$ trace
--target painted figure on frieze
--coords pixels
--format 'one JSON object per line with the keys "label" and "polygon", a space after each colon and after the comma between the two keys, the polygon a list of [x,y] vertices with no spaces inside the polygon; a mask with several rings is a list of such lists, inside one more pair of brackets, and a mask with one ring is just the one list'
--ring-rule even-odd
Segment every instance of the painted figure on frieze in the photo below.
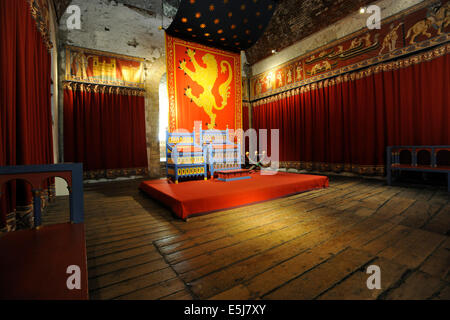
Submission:
{"label": "painted figure on frieze", "polygon": [[365,47],[369,47],[372,46],[371,35],[372,34],[368,33],[366,35],[360,38],[365,43]]}
{"label": "painted figure on frieze", "polygon": [[441,35],[444,29],[448,27],[450,23],[450,1],[442,5],[433,7],[428,9],[427,17],[424,19],[419,21],[409,28],[407,32],[406,39],[409,39],[409,44],[416,44],[416,37],[423,36],[428,39],[432,37],[432,32],[433,28],[437,30],[437,35]]}
{"label": "painted figure on frieze", "polygon": [[292,68],[290,66],[287,70],[286,79],[286,83],[289,84],[293,83],[293,73],[294,73]]}
{"label": "painted figure on frieze", "polygon": [[360,38],[356,38],[352,40],[350,47],[350,49],[358,48],[361,47],[362,43],[361,39]]}
{"label": "painted figure on frieze", "polygon": [[280,71],[277,71],[276,76],[276,88],[277,88],[281,87],[285,85],[284,78],[284,74],[282,70],[278,70]]}
{"label": "painted figure on frieze", "polygon": [[396,49],[396,45],[399,38],[398,29],[403,25],[403,21],[396,26],[393,24],[390,26],[391,30],[385,37],[383,41],[382,47],[379,53],[380,54],[382,54],[385,49],[388,49],[388,52],[391,52]]}
{"label": "painted figure on frieze", "polygon": [[438,30],[436,34],[440,35],[443,33],[443,29],[447,28],[450,24],[450,2],[448,2],[439,8],[438,8],[434,16],[434,25],[436,25]]}
{"label": "painted figure on frieze", "polygon": [[83,51],[74,51],[72,54],[72,63],[71,65],[72,75],[75,79],[79,80],[83,80],[88,78],[87,73],[88,64],[88,60],[86,56]]}
{"label": "painted figure on frieze", "polygon": [[313,55],[304,62],[308,63],[313,63],[319,61],[320,61],[326,57],[330,52],[326,51],[323,51],[319,53],[317,57],[314,55]]}
{"label": "painted figure on frieze", "polygon": [[303,69],[302,64],[300,61],[298,64],[297,62],[296,69],[296,81],[299,81],[303,79]]}
{"label": "painted figure on frieze", "polygon": [[255,84],[255,89],[254,91],[256,95],[258,95],[262,93],[262,83],[261,79],[257,78],[259,79],[256,79]]}
{"label": "painted figure on frieze", "polygon": [[311,71],[307,72],[311,76],[319,74],[323,72],[332,70],[338,63],[337,62],[333,63],[331,63],[327,60],[325,60],[323,61],[318,63],[312,67]]}
{"label": "painted figure on frieze", "polygon": [[420,34],[428,38],[429,38],[433,35],[429,32],[428,31],[430,27],[431,27],[433,22],[431,18],[427,18],[418,22],[412,27],[408,30],[408,32],[406,36],[406,39],[410,39],[409,44],[414,44],[415,42],[416,36],[417,38]]}

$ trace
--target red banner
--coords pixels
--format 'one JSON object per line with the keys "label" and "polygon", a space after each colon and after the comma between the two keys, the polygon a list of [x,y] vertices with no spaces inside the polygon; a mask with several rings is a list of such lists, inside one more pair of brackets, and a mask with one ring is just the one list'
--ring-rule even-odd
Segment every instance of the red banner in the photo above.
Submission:
{"label": "red banner", "polygon": [[179,39],[166,35],[167,68],[169,101],[169,131],[174,132],[177,128],[192,131],[195,121],[201,121],[203,129],[216,129],[223,130],[227,128],[232,129],[242,128],[242,103],[241,80],[241,59],[239,54],[228,52]]}

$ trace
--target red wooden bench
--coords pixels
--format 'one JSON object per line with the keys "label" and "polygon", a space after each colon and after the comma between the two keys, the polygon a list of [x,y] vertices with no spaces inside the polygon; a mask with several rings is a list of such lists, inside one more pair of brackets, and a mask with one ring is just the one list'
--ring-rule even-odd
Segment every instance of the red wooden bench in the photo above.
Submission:
{"label": "red wooden bench", "polygon": [[[88,299],[88,281],[83,206],[83,173],[82,164],[57,164],[51,165],[16,166],[0,167],[0,196],[4,184],[9,181],[22,178],[31,184],[34,201],[34,229],[12,232],[0,237],[0,299],[47,300]],[[66,180],[70,194],[70,222],[48,226],[41,227],[41,200],[42,182],[50,177],[61,177]],[[80,284],[79,288],[75,287],[71,284]],[[75,266],[75,271],[71,267]]]}
{"label": "red wooden bench", "polygon": [[[38,230],[34,229],[25,230],[8,233],[0,239],[0,299],[15,300],[51,300],[88,299],[88,288],[84,224],[65,223],[42,227]],[[74,266],[80,267],[81,285],[80,290],[76,289],[70,290],[67,286],[67,279],[72,275],[67,273],[68,266]]]}

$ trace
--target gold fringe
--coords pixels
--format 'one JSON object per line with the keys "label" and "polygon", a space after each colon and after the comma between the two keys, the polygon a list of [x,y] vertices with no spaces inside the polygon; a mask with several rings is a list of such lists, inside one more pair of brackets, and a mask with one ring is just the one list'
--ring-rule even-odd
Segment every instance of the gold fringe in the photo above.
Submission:
{"label": "gold fringe", "polygon": [[316,162],[292,161],[284,161],[279,163],[280,168],[314,171],[327,172],[337,172],[335,173],[346,172],[355,173],[361,175],[367,175],[384,176],[386,170],[384,165],[370,165],[372,166],[365,165],[343,164]]}
{"label": "gold fringe", "polygon": [[110,169],[92,170],[84,172],[84,180],[95,180],[104,178],[108,179],[112,179],[120,177],[141,176],[147,176],[149,172],[147,167],[140,168],[132,168],[114,169]]}
{"label": "gold fringe", "polygon": [[141,89],[129,88],[112,86],[95,84],[85,83],[79,82],[67,81],[63,83],[64,89],[66,89],[75,91],[90,92],[106,94],[113,94],[133,96],[145,96],[145,90]]}

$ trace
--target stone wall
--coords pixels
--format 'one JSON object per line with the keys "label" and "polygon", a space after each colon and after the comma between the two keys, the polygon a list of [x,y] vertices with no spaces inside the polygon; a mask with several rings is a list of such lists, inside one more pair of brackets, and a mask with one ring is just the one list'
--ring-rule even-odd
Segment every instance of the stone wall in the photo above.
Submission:
{"label": "stone wall", "polygon": [[59,119],[59,143],[60,155],[63,155],[63,135],[62,116],[63,104],[62,84],[65,74],[65,45],[73,45],[103,51],[143,58],[145,59],[146,118],[147,143],[150,175],[154,177],[159,177],[160,168],[159,159],[158,131],[159,119],[159,109],[158,88],[161,77],[165,72],[165,48],[164,31],[159,29],[162,23],[165,27],[170,24],[170,19],[164,16],[164,22],[160,14],[147,10],[137,8],[110,0],[72,0],[70,5],[78,5],[81,10],[81,30],[68,30],[67,25],[68,14],[64,13],[61,17],[59,23]]}

